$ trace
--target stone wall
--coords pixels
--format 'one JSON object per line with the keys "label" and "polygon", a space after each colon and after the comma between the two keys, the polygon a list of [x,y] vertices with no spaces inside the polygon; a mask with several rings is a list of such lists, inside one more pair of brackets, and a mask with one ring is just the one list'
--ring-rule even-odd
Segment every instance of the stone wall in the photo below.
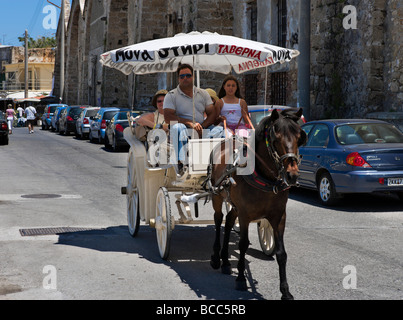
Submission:
{"label": "stone wall", "polygon": [[[402,9],[401,1],[365,0],[340,1],[330,0],[313,0],[311,9],[311,119],[330,117],[363,117],[368,113],[376,111],[395,111],[402,107],[402,66],[398,58],[402,51],[402,42],[401,37],[403,24],[401,19]],[[342,9],[347,5],[354,5],[357,11],[357,29],[344,29],[343,20],[346,16]]]}
{"label": "stone wall", "polygon": [[[70,0],[66,0],[66,83],[64,99],[67,103],[125,107],[129,106],[142,107],[148,106],[154,93],[161,88],[173,89],[178,83],[175,73],[140,76],[126,75],[103,66],[99,63],[99,57],[103,52],[134,43],[170,36],[183,32],[206,30],[246,38],[251,38],[251,6],[257,5],[257,40],[277,45],[278,0]],[[403,5],[401,0],[311,0],[311,119],[330,117],[364,117],[368,112],[402,110],[403,93],[402,30]],[[273,103],[271,73],[285,72],[287,77],[287,92],[286,103],[294,106],[298,104],[297,74],[298,70],[298,59],[289,63],[268,68],[268,78],[264,69],[252,72],[256,75],[257,103]],[[287,5],[287,26],[286,47],[298,50],[298,34],[299,0],[288,0]],[[348,4],[357,8],[357,29],[344,30],[343,25],[343,9]],[[210,72],[201,72],[201,88],[210,87],[218,91],[224,76]],[[56,56],[55,77],[55,95],[59,92],[59,51]],[[244,93],[247,83],[245,75],[241,75]],[[57,36],[60,40],[60,22]]]}
{"label": "stone wall", "polygon": [[386,15],[384,22],[385,33],[384,38],[385,43],[384,50],[384,86],[385,94],[384,107],[382,111],[403,111],[403,31],[403,4],[401,0],[387,0],[385,11]]}
{"label": "stone wall", "polygon": [[[66,2],[66,67],[64,101],[69,104],[84,104],[125,107],[129,106],[142,107],[148,106],[154,93],[161,88],[171,89],[177,86],[176,73],[139,76],[132,75],[126,76],[119,72],[100,65],[99,56],[104,52],[130,44],[174,35],[181,32],[185,33],[195,30],[216,32],[250,39],[250,0],[110,0],[71,0]],[[276,16],[277,0],[264,1],[257,0],[258,12],[258,40],[265,42],[276,42],[271,24],[267,24],[267,13]],[[269,73],[286,71],[290,73],[288,96],[290,103],[296,105],[296,65],[270,68]],[[225,76],[211,72],[200,72],[201,87],[205,88],[209,87],[218,91]],[[264,103],[264,92],[267,91],[270,100],[270,82],[265,80],[265,70],[257,72],[258,103]],[[294,32],[298,5],[298,1],[290,1],[290,30],[288,38],[291,39]],[[60,66],[59,51],[56,58],[55,85],[55,94],[59,96]],[[60,40],[61,22],[56,36]],[[289,42],[294,48],[298,44]],[[241,81],[245,76],[239,76]],[[265,83],[268,87],[265,91]]]}

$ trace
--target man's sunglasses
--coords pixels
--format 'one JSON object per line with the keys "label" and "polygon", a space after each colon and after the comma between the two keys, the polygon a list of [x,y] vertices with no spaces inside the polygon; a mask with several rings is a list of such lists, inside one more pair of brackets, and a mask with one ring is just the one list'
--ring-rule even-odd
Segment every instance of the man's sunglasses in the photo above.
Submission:
{"label": "man's sunglasses", "polygon": [[185,77],[189,79],[190,78],[192,77],[192,74],[182,74],[178,76],[181,78],[179,79],[185,79]]}

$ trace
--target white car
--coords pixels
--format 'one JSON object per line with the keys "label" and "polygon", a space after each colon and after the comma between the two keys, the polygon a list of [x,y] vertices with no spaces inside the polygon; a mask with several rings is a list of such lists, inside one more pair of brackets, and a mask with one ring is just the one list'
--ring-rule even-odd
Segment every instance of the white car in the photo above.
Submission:
{"label": "white car", "polygon": [[76,122],[76,132],[77,137],[82,138],[80,139],[88,138],[89,133],[90,131],[90,127],[91,121],[90,117],[96,116],[100,108],[98,107],[88,107],[81,112]]}

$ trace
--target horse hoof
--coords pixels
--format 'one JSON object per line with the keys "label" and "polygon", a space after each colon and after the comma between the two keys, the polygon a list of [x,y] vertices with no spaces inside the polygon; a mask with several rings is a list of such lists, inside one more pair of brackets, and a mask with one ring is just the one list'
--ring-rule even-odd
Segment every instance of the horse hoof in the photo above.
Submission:
{"label": "horse hoof", "polygon": [[221,265],[221,270],[223,274],[230,275],[231,275],[232,271],[231,266],[229,265],[223,265],[222,267]]}
{"label": "horse hoof", "polygon": [[247,291],[247,287],[246,280],[236,280],[235,290],[236,289],[238,291]]}
{"label": "horse hoof", "polygon": [[221,265],[220,260],[217,260],[213,259],[213,256],[210,261],[210,264],[212,268],[216,270],[219,269]]}
{"label": "horse hoof", "polygon": [[294,300],[294,297],[289,293],[286,295],[282,295],[281,300]]}

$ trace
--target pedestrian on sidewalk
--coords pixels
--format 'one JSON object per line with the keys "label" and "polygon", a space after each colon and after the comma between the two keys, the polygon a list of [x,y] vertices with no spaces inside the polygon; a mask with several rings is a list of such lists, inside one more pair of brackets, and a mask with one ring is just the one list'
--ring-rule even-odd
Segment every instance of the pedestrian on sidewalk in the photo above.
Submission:
{"label": "pedestrian on sidewalk", "polygon": [[34,127],[36,116],[37,111],[36,110],[33,106],[28,106],[25,110],[25,112],[28,124],[28,129],[30,134],[33,133],[34,133]]}

